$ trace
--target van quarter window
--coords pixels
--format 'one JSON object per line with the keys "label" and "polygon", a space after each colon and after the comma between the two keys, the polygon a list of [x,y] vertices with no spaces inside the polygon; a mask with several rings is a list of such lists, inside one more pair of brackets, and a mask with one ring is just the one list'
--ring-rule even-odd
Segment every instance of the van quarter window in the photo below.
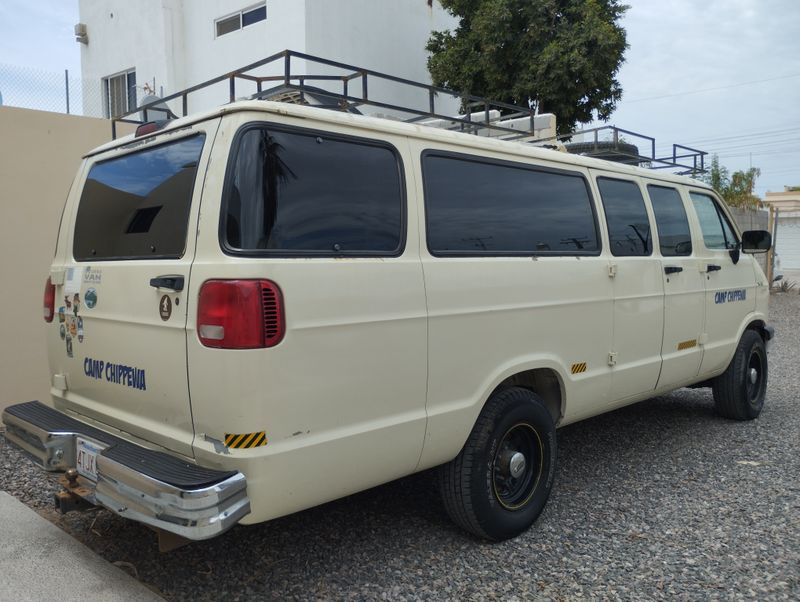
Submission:
{"label": "van quarter window", "polygon": [[716,202],[708,195],[694,192],[690,192],[690,196],[699,219],[705,246],[709,249],[733,249],[737,247],[738,242],[732,228]]}
{"label": "van quarter window", "polygon": [[611,251],[614,256],[647,256],[652,254],[652,239],[649,220],[642,195],[639,187],[635,182],[606,178],[598,178],[597,182],[604,208],[609,232]]}
{"label": "van quarter window", "polygon": [[648,185],[648,192],[651,199],[656,220],[660,243],[661,256],[689,256],[692,252],[691,236],[687,216],[680,195],[676,189],[672,188],[654,185]]}
{"label": "van quarter window", "polygon": [[404,191],[399,160],[393,149],[387,145],[352,140],[317,132],[285,131],[269,127],[259,126],[246,129],[240,136],[227,181],[223,211],[222,239],[225,250],[235,254],[278,254],[295,256],[314,255],[395,255],[400,253],[403,239]]}
{"label": "van quarter window", "polygon": [[95,164],[89,172],[81,197],[76,219],[73,253],[77,261],[127,259],[180,258],[185,248],[189,214],[197,167],[205,137],[199,135],[138,151]]}
{"label": "van quarter window", "polygon": [[531,167],[525,164],[497,162],[461,155],[456,156],[426,152],[423,156],[423,172],[427,221],[428,248],[435,255],[571,255],[600,253],[594,213],[586,181],[581,174]]}

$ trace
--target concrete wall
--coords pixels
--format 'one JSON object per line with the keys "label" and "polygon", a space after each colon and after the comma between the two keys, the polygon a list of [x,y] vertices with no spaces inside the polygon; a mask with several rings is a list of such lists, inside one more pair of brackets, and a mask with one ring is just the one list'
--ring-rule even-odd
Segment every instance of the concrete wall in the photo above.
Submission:
{"label": "concrete wall", "polygon": [[15,402],[49,398],[48,368],[44,340],[45,323],[42,316],[43,290],[53,255],[62,208],[83,154],[111,138],[110,122],[106,120],[0,106],[0,211],[0,239],[3,243],[0,258],[0,280],[5,299],[4,308],[0,315],[0,408]]}

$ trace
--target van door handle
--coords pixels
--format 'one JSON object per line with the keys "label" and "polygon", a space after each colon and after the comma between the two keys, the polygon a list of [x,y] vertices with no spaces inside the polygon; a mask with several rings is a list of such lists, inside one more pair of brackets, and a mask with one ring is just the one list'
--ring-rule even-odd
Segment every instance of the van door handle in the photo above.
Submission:
{"label": "van door handle", "polygon": [[183,290],[184,286],[184,276],[180,275],[163,275],[150,279],[149,283],[151,287],[169,289],[177,292]]}
{"label": "van door handle", "polygon": [[711,264],[707,265],[707,270],[708,272],[712,272],[721,270],[721,266],[717,265],[716,265]]}
{"label": "van door handle", "polygon": [[665,274],[670,275],[668,274],[678,273],[683,271],[683,268],[678,266],[665,266],[664,269]]}

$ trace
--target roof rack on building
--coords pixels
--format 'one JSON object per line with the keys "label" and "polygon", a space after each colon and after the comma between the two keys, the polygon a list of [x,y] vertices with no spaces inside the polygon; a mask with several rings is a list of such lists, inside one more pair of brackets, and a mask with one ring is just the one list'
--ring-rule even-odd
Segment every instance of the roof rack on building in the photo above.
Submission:
{"label": "roof rack on building", "polygon": [[[556,147],[563,141],[593,133],[593,141],[579,153],[660,169],[676,168],[692,174],[704,171],[705,152],[674,144],[672,157],[656,157],[654,138],[610,126],[588,130],[564,136],[556,136],[555,116],[551,114],[537,114],[534,109],[488,99],[290,50],[285,50],[261,60],[139,107],[112,120],[112,134],[117,138],[116,123],[121,122],[139,125],[148,121],[148,112],[163,116],[166,106],[170,117],[188,115],[192,96],[223,90],[228,102],[246,99],[259,99],[315,106],[355,113],[368,112],[373,116],[507,140]],[[610,150],[598,134],[609,130],[615,143],[620,143],[620,134],[649,141],[650,155],[640,155],[636,146],[624,145]],[[395,98],[413,99],[399,105]],[[446,106],[461,113],[457,115],[449,114]],[[384,95],[375,92],[376,88],[381,89]],[[691,158],[691,163],[679,162]]]}

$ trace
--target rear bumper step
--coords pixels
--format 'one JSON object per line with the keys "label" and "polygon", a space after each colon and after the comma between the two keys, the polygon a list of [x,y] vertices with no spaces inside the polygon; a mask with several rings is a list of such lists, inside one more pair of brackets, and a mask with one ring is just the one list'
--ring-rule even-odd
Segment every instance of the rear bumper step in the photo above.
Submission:
{"label": "rear bumper step", "polygon": [[240,472],[209,469],[194,465],[168,454],[147,449],[83,423],[37,401],[8,406],[1,416],[7,428],[5,438],[31,455],[42,468],[49,471],[63,471],[76,466],[77,437],[90,440],[104,448],[96,457],[97,483],[81,476],[81,485],[91,491],[85,498],[124,517],[194,540],[208,539],[228,530],[251,510],[246,491],[246,479]]}

